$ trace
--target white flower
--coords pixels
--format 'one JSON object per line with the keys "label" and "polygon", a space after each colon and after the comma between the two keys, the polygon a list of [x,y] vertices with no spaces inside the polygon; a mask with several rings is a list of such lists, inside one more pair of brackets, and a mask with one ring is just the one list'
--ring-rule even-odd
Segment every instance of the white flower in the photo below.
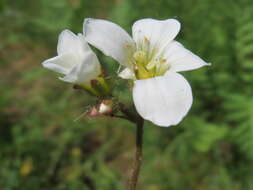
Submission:
{"label": "white flower", "polygon": [[84,35],[87,42],[93,45],[107,55],[112,57],[126,68],[118,75],[124,79],[134,79],[133,98],[135,106],[139,114],[145,119],[150,121],[159,126],[168,126],[178,124],[188,112],[192,104],[192,92],[189,84],[184,77],[176,72],[191,70],[199,68],[208,64],[185,48],[178,42],[174,40],[180,29],[180,24],[176,19],[158,20],[148,18],[139,20],[135,22],[132,28],[132,32],[133,38],[119,26],[109,21],[97,19],[85,19],[84,26]]}
{"label": "white flower", "polygon": [[75,35],[75,34],[68,30],[63,30],[59,36],[58,42],[57,49],[58,56],[48,59],[41,64],[46,68],[65,75],[64,77],[59,77],[59,79],[68,82],[82,85],[88,83],[92,80],[97,78],[101,73],[101,67],[99,62],[96,56],[87,43],[84,38],[82,34]]}

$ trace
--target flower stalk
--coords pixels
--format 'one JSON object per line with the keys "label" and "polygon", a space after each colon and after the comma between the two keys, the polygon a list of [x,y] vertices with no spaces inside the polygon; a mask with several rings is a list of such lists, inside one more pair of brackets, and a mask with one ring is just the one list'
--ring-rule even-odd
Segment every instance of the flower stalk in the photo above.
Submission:
{"label": "flower stalk", "polygon": [[142,155],[143,137],[143,128],[144,120],[140,117],[138,121],[136,121],[136,148],[134,164],[133,166],[131,175],[129,179],[129,190],[135,190],[138,182],[138,179],[142,163],[143,156]]}
{"label": "flower stalk", "polygon": [[[115,98],[110,99],[112,100],[104,100],[98,104],[98,108],[94,107],[88,112],[88,116],[93,117],[104,115],[104,116],[108,116],[125,119],[131,122],[136,124],[136,134],[135,151],[135,155],[133,163],[133,167],[132,167],[128,182],[129,190],[136,190],[137,185],[143,157],[142,153],[143,141],[143,130],[144,120],[137,112],[137,111],[130,108],[124,104],[120,102]],[[105,110],[105,106],[109,106],[111,108],[110,111],[102,113],[101,110]],[[115,112],[119,111],[124,114],[122,115],[124,116],[119,116],[114,113]],[[116,106],[116,109],[113,109],[114,106]]]}
{"label": "flower stalk", "polygon": [[144,119],[135,111],[133,111],[120,102],[118,102],[118,106],[119,106],[121,112],[125,115],[128,120],[136,124],[136,133],[135,152],[135,156],[132,170],[131,171],[131,172],[128,183],[129,187],[129,190],[135,190],[137,185],[143,157],[142,153],[143,141],[143,131]]}
{"label": "flower stalk", "polygon": [[87,92],[92,95],[100,98],[109,97],[111,96],[111,89],[109,85],[106,80],[102,77],[97,77],[97,78],[92,80],[89,82],[82,84],[76,84],[74,85],[74,89],[82,89],[86,91]]}

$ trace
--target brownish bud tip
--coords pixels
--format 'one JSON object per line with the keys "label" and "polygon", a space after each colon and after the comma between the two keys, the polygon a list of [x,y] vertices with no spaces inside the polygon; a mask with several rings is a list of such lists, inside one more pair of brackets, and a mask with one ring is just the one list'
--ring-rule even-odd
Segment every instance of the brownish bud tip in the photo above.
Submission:
{"label": "brownish bud tip", "polygon": [[110,100],[104,100],[100,103],[99,108],[99,113],[105,115],[111,114],[113,110],[112,108],[113,104],[114,103]]}

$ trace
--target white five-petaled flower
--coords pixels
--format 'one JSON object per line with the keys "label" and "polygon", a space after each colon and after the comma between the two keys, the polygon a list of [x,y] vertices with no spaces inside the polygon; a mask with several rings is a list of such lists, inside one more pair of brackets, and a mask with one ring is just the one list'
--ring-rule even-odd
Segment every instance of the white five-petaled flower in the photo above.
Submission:
{"label": "white five-petaled flower", "polygon": [[101,67],[96,55],[90,48],[88,44],[85,40],[82,34],[75,35],[75,34],[68,30],[63,30],[59,36],[58,42],[57,49],[58,56],[48,59],[41,64],[46,68],[65,75],[64,77],[59,77],[59,79],[68,82],[82,85],[88,83],[92,80],[97,78],[101,73]]}
{"label": "white five-petaled flower", "polygon": [[135,22],[132,28],[132,34],[133,38],[119,26],[109,21],[98,19],[85,19],[84,24],[84,34],[86,41],[102,51],[106,55],[113,57],[117,61],[126,68],[118,75],[125,79],[134,79],[133,96],[134,104],[139,114],[145,119],[150,121],[159,126],[168,126],[178,124],[188,112],[192,104],[192,93],[190,85],[182,75],[176,72],[191,70],[199,68],[208,64],[185,48],[178,42],[174,40],[180,29],[180,24],[176,19],[158,20],[148,18],[139,20]]}

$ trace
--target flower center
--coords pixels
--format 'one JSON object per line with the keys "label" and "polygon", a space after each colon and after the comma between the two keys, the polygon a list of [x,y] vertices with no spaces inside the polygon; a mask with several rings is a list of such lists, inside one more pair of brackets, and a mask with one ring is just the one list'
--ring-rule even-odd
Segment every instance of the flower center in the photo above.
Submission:
{"label": "flower center", "polygon": [[[167,70],[169,69],[169,65],[167,63],[166,59],[163,58],[159,56],[150,55],[150,52],[141,50],[137,50],[133,55],[134,62],[134,66],[135,74],[137,79],[145,79],[164,75]],[[149,48],[144,48],[147,49]]]}

